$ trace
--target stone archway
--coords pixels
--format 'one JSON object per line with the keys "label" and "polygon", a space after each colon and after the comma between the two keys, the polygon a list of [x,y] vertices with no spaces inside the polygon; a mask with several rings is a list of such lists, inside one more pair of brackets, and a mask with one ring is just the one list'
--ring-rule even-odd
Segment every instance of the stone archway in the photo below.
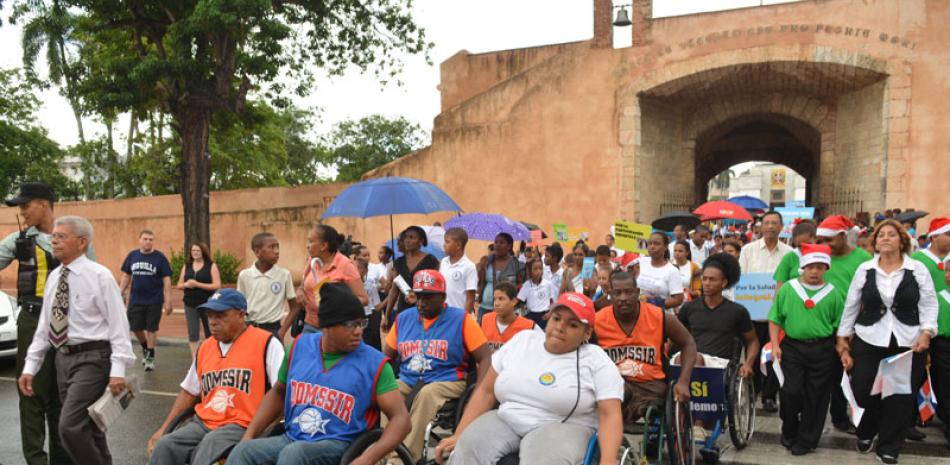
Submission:
{"label": "stone archway", "polygon": [[827,213],[853,213],[882,207],[892,190],[900,189],[906,133],[909,67],[845,51],[803,45],[794,49],[766,47],[729,52],[677,62],[643,74],[617,93],[620,104],[618,114],[622,169],[621,190],[621,217],[644,222],[669,210],[693,208],[705,198],[706,184],[718,168],[745,161],[766,160],[787,165],[809,179],[807,201]]}

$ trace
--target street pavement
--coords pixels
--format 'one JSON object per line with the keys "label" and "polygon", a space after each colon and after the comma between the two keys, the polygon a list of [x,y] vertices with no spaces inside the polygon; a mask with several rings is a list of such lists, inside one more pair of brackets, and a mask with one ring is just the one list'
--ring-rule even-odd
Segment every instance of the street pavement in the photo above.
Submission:
{"label": "street pavement", "polygon": [[[189,351],[185,342],[183,316],[178,313],[163,319],[160,343],[156,351],[157,371],[145,373],[139,362],[131,368],[130,375],[139,376],[142,381],[142,393],[107,434],[115,465],[141,465],[147,462],[145,446],[148,439],[163,421],[179,390],[179,384],[191,362]],[[741,451],[736,451],[730,447],[727,433],[722,436],[720,444],[725,446],[721,459],[722,464],[749,465],[810,465],[823,464],[846,465],[869,465],[878,463],[873,454],[861,455],[854,451],[854,437],[834,431],[828,426],[816,452],[802,457],[793,457],[779,445],[779,432],[780,422],[776,415],[758,411],[755,434],[749,447]],[[19,465],[24,463],[21,456],[14,360],[10,358],[0,360],[0,422],[0,465]],[[900,457],[900,463],[904,465],[950,465],[950,453],[939,429],[933,426],[921,429],[929,436],[923,443],[908,443]],[[639,447],[639,437],[630,436],[631,441]],[[138,345],[133,343],[136,355],[140,357]],[[701,462],[697,454],[697,464]]]}

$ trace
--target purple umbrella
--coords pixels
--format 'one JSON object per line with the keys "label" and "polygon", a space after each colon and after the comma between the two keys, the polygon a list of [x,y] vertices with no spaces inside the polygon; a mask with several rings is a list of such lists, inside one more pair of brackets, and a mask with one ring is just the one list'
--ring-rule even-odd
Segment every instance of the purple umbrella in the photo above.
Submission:
{"label": "purple umbrella", "polygon": [[515,241],[519,240],[524,241],[531,240],[531,235],[529,229],[519,222],[498,214],[478,213],[471,213],[455,217],[447,221],[443,227],[447,230],[454,227],[459,227],[466,231],[470,238],[475,239],[489,241],[493,241],[499,233],[509,233]]}

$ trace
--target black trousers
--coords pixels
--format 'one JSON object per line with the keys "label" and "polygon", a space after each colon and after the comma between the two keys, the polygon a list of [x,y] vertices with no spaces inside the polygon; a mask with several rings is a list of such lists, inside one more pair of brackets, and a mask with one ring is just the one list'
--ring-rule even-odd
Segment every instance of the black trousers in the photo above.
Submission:
{"label": "black trousers", "polygon": [[[768,376],[762,375],[761,370],[754,370],[755,374],[755,385],[758,393],[759,391],[763,400],[768,399],[775,400],[779,388],[778,381],[774,374],[771,363],[766,365]],[[768,321],[752,321],[761,347],[770,341]]]}
{"label": "black trousers", "polygon": [[[896,457],[900,452],[904,442],[906,430],[913,424],[912,412],[916,415],[915,402],[917,393],[892,395],[882,400],[880,394],[871,396],[870,392],[881,360],[910,349],[898,346],[896,339],[892,336],[890,346],[886,348],[870,345],[855,335],[851,351],[854,364],[851,373],[851,383],[856,402],[865,410],[861,423],[857,427],[857,439],[870,440],[876,435],[879,437],[877,451],[878,455],[889,454]],[[925,353],[913,354],[911,378],[913,384],[924,376]]]}
{"label": "black trousers", "polygon": [[950,338],[938,336],[932,339],[930,347],[931,365],[930,369],[931,381],[935,396],[938,403],[937,414],[943,423],[946,431],[950,431]]}
{"label": "black trousers", "polygon": [[815,341],[806,341],[796,340],[786,336],[781,342],[782,356],[781,366],[785,376],[784,384],[780,390],[781,401],[780,414],[782,421],[782,435],[799,445],[811,449],[816,448],[824,427],[826,414],[830,400],[832,389],[840,379],[840,362],[837,356],[833,337]]}
{"label": "black trousers", "polygon": [[[848,404],[841,388],[840,383],[843,373],[843,367],[839,362],[834,377],[836,381],[832,388],[830,404],[830,415],[833,424],[838,425],[850,424],[851,420],[848,411]],[[836,352],[836,359],[838,357]]]}

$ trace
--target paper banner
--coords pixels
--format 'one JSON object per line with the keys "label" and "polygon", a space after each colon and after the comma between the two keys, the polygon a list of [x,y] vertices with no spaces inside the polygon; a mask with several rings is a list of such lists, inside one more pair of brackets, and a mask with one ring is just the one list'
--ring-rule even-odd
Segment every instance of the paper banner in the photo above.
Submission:
{"label": "paper banner", "polygon": [[543,235],[542,231],[538,230],[530,230],[531,235],[531,239],[527,246],[534,247],[542,247]]}
{"label": "paper banner", "polygon": [[555,241],[560,242],[568,242],[570,238],[569,239],[568,227],[564,224],[554,224],[553,229],[555,237]]}
{"label": "paper banner", "polygon": [[592,279],[595,266],[595,257],[585,257],[583,261],[583,266],[581,272],[581,277],[584,279]]}
{"label": "paper banner", "polygon": [[814,207],[801,207],[791,208],[787,207],[783,208],[775,208],[775,210],[781,214],[783,219],[783,228],[780,237],[785,238],[790,238],[794,224],[793,224],[796,219],[810,219],[814,217]]}
{"label": "paper banner", "polygon": [[751,319],[759,321],[767,320],[769,311],[771,308],[775,293],[775,281],[770,273],[743,273],[734,288],[734,301],[744,306],[749,312]]}
{"label": "paper banner", "polygon": [[615,246],[625,251],[637,253],[641,255],[648,255],[647,247],[652,230],[652,226],[623,221],[617,221],[614,225]]}

